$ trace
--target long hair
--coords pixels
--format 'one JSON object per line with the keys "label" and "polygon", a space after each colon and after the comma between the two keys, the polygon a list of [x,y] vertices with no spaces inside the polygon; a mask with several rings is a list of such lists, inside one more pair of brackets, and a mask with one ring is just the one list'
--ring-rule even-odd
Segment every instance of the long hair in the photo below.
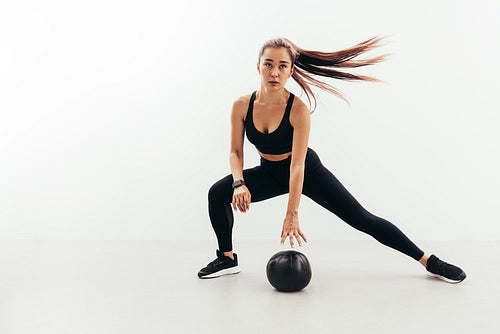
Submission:
{"label": "long hair", "polygon": [[382,55],[377,57],[361,60],[352,60],[357,56],[368,51],[380,46],[380,41],[385,37],[380,37],[376,36],[349,48],[334,52],[327,52],[306,50],[301,48],[286,38],[282,37],[269,40],[261,47],[258,58],[259,63],[266,48],[271,47],[278,48],[282,47],[286,48],[291,59],[293,71],[292,77],[305,92],[311,106],[310,94],[314,100],[315,106],[311,113],[312,114],[316,108],[317,102],[309,84],[316,86],[334,94],[349,104],[343,93],[334,87],[326,83],[313,78],[310,74],[350,81],[366,81],[379,82],[383,81],[373,77],[348,73],[332,69],[331,67],[337,68],[346,67],[352,68],[375,64],[384,61],[389,54]]}

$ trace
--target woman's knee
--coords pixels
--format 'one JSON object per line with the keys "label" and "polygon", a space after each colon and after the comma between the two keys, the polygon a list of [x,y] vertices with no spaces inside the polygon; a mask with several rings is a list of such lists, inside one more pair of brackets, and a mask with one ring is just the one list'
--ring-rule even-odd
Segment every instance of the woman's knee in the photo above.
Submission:
{"label": "woman's knee", "polygon": [[364,209],[360,209],[350,215],[346,220],[350,225],[362,231],[367,232],[376,230],[379,223],[380,218],[376,216]]}
{"label": "woman's knee", "polygon": [[220,185],[219,185],[216,183],[214,183],[210,188],[208,192],[208,198],[209,202],[211,202],[216,201],[219,196],[220,192]]}
{"label": "woman's knee", "polygon": [[366,212],[361,220],[361,229],[367,233],[378,239],[382,237],[389,232],[392,224],[382,218],[368,212]]}
{"label": "woman's knee", "polygon": [[209,202],[225,201],[226,198],[228,194],[228,187],[231,188],[231,184],[228,184],[227,177],[224,178],[216,182],[209,188],[208,193],[208,198]]}

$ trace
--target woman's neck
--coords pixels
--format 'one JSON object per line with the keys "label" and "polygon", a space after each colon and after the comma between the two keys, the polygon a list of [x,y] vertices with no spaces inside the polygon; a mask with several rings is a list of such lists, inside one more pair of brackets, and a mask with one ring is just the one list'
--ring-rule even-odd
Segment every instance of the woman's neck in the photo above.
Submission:
{"label": "woman's neck", "polygon": [[269,89],[265,87],[261,87],[261,89],[257,91],[256,100],[258,100],[260,104],[261,103],[267,104],[270,105],[277,105],[282,104],[287,102],[289,95],[289,93],[285,88],[277,90],[273,89]]}

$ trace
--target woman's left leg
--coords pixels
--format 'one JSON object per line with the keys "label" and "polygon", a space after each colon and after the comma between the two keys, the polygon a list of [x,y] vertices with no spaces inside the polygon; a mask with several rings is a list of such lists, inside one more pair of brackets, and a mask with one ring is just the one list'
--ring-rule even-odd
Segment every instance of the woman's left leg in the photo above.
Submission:
{"label": "woman's left leg", "polygon": [[466,274],[461,268],[441,260],[433,254],[429,257],[420,249],[394,225],[386,220],[372,214],[362,207],[358,201],[346,190],[340,182],[327,168],[322,165],[320,160],[316,153],[310,148],[306,158],[306,167],[304,176],[303,193],[314,201],[335,214],[353,227],[370,235],[380,242],[407,255],[420,262],[430,274],[451,283],[458,283],[462,281],[466,278]]}
{"label": "woman's left leg", "polygon": [[370,235],[383,244],[399,251],[409,256],[418,261],[423,258],[424,252],[411,241],[403,232],[390,222],[367,211],[348,191],[334,175],[324,166],[320,162],[316,155],[317,165],[312,171],[306,171],[304,176],[303,191],[302,193],[320,205],[336,215],[351,226]]}

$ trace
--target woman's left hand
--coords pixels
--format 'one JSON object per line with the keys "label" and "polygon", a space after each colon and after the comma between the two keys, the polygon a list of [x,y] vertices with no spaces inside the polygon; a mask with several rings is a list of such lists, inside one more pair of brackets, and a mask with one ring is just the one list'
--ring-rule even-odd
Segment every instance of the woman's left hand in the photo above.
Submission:
{"label": "woman's left hand", "polygon": [[287,237],[289,237],[291,247],[294,247],[294,242],[293,238],[295,237],[300,247],[301,246],[301,242],[300,238],[301,236],[306,243],[307,239],[301,231],[299,227],[298,214],[287,213],[284,220],[282,232],[281,237],[281,244],[283,245]]}

